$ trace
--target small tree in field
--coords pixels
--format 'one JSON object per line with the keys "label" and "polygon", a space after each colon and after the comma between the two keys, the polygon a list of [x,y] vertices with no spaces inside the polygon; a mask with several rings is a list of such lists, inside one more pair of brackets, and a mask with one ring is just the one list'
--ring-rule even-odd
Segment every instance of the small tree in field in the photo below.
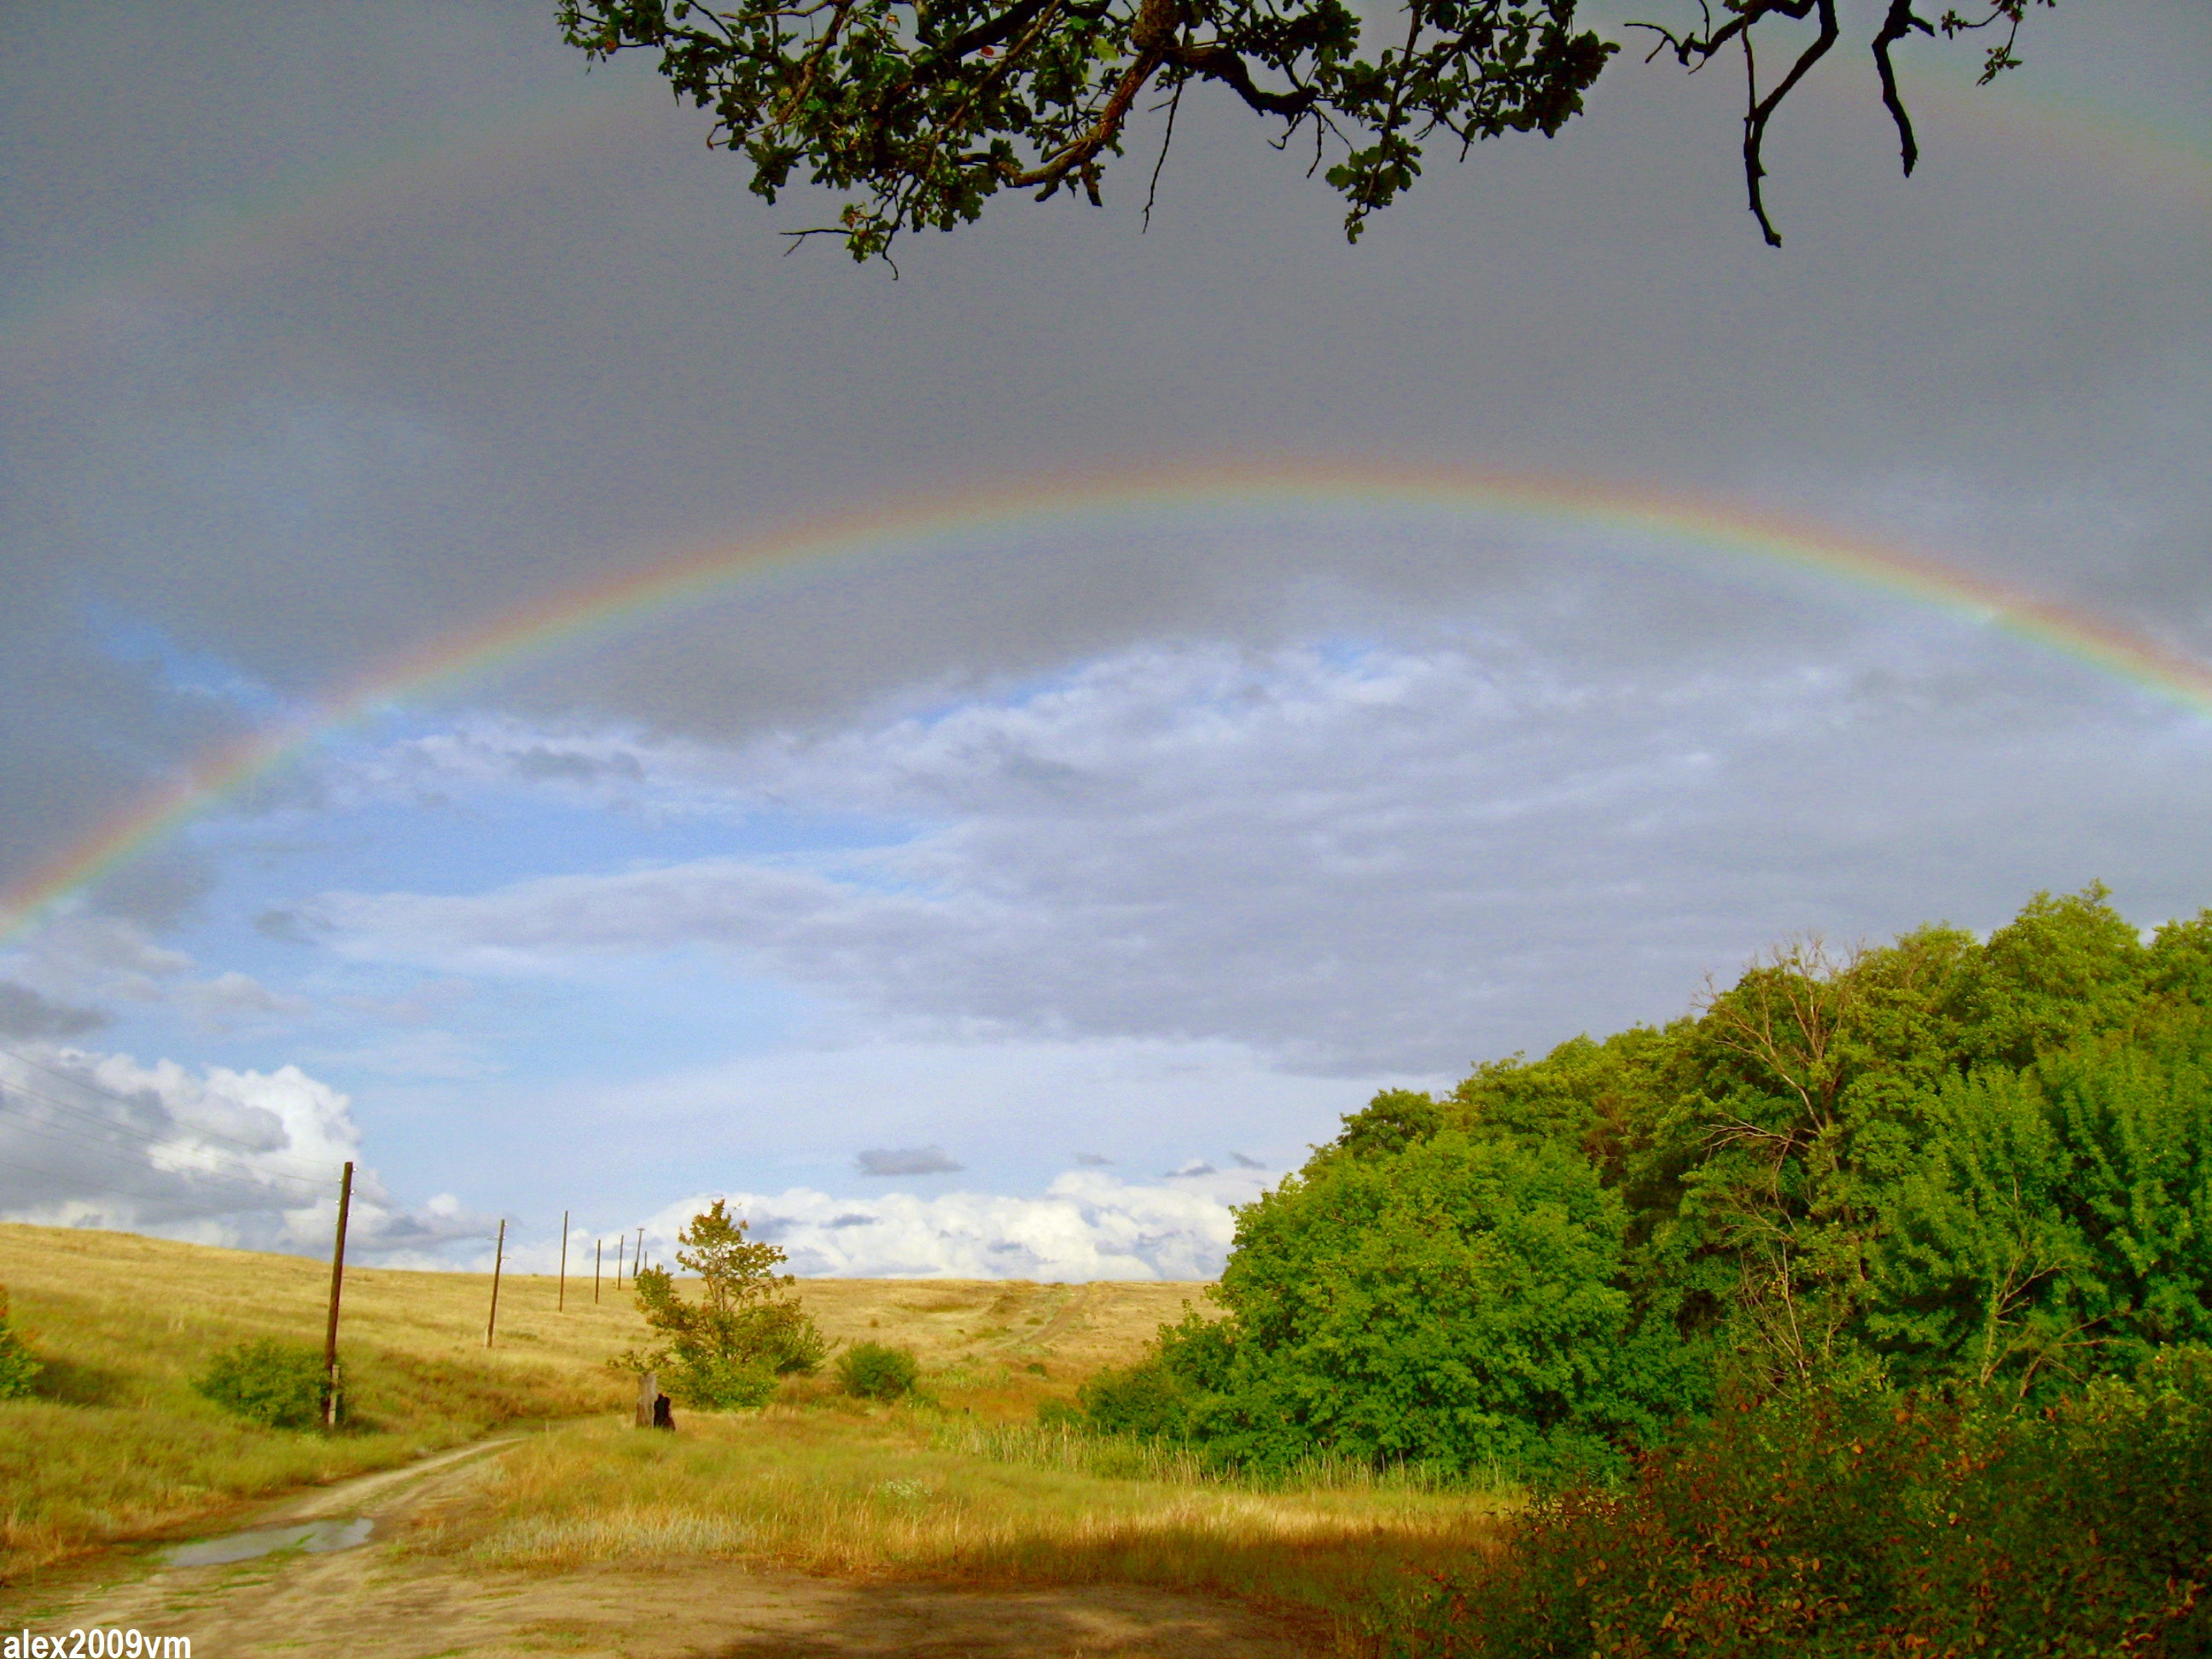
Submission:
{"label": "small tree in field", "polygon": [[678,1262],[700,1279],[701,1294],[696,1302],[679,1295],[673,1275],[665,1267],[643,1268],[634,1281],[637,1304],[659,1342],[648,1349],[628,1351],[614,1362],[625,1369],[660,1371],[673,1398],[695,1407],[714,1409],[762,1404],[773,1394],[778,1376],[817,1370],[828,1347],[795,1297],[787,1293],[795,1279],[775,1272],[786,1254],[775,1245],[748,1239],[746,1221],[730,1215],[723,1200],[716,1200],[678,1235]]}

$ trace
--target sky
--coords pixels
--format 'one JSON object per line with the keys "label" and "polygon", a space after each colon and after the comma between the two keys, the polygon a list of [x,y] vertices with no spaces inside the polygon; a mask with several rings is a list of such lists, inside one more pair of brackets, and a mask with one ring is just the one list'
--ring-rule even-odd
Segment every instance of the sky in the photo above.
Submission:
{"label": "sky", "polygon": [[[1623,55],[1559,138],[1507,137],[1431,171],[1347,247],[1336,198],[1224,97],[1188,97],[1148,230],[1139,218],[1158,116],[1108,178],[1104,207],[1000,198],[975,227],[902,242],[896,273],[778,236],[833,208],[802,190],[770,207],[641,61],[586,68],[538,4],[83,4],[16,16],[0,70],[0,1217],[311,1252],[326,1248],[339,1164],[360,1165],[352,1252],[388,1265],[485,1266],[499,1221],[526,1267],[640,1230],[659,1256],[704,1195],[728,1194],[803,1273],[1201,1279],[1218,1270],[1235,1214],[1382,1087],[1445,1087],[1476,1063],[1686,1012],[1784,936],[1878,940],[1928,921],[1995,928],[2034,893],[2101,883],[2142,927],[2211,905],[2212,703],[1942,593],[1998,592],[2183,666],[2212,663],[2212,16],[2197,6],[2067,1],[2023,33],[2024,69],[1978,90],[1976,48],[1915,44],[1905,69],[1923,160],[1904,180],[1862,52],[1837,52],[1778,118],[1767,151],[1782,249],[1765,247],[1741,202],[1735,82]],[[222,757],[261,742],[283,756],[105,860],[88,857]],[[1712,528],[1759,520],[1815,546],[1886,549],[1917,587]],[[585,599],[684,562],[721,573],[612,615]]]}

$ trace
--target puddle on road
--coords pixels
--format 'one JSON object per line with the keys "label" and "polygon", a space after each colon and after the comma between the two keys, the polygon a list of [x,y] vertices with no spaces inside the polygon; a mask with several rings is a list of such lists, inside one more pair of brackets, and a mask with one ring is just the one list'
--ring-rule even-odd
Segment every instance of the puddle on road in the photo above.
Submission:
{"label": "puddle on road", "polygon": [[325,1553],[353,1547],[368,1541],[374,1523],[368,1516],[252,1530],[173,1547],[162,1553],[163,1564],[171,1566],[224,1565],[255,1559],[282,1551],[296,1549],[310,1553]]}

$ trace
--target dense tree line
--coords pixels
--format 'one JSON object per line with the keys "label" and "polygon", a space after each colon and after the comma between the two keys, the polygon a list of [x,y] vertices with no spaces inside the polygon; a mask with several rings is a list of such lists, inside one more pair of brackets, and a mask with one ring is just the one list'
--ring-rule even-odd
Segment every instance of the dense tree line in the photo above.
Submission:
{"label": "dense tree line", "polygon": [[1610,1469],[1717,1406],[1816,1390],[1850,1398],[1899,1390],[2041,1408],[2100,1377],[2133,1376],[2162,1347],[2212,1340],[2212,912],[2162,927],[2148,944],[2096,885],[2072,896],[2039,896],[1985,941],[1950,926],[1926,926],[1884,946],[1835,953],[1808,939],[1776,949],[1680,1020],[1482,1065],[1449,1093],[1382,1092],[1280,1187],[1241,1211],[1215,1321],[1189,1315],[1139,1367],[1097,1378],[1085,1404],[1102,1430],[1178,1436],[1237,1464],[1282,1467],[1319,1450],[1545,1480]]}

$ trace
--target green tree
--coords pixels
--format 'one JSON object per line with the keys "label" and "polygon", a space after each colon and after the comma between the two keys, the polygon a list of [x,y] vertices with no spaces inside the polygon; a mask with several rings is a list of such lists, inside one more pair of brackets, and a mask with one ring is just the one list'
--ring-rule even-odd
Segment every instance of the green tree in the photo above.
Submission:
{"label": "green tree", "polygon": [[2025,1395],[2136,1370],[2160,1346],[2212,1341],[2212,1089],[2201,1054],[2159,1056],[2127,1042],[2107,1042],[2047,1058],[2024,1073],[1991,1068],[1950,1084],[1926,1104],[1917,1160],[1885,1199],[1885,1234],[1875,1254],[1869,1328],[1899,1382],[1953,1377],[1979,1384],[2002,1382]]}
{"label": "green tree", "polygon": [[2099,1340],[2098,1372],[2125,1374],[2161,1345],[2212,1342],[2212,1064],[2205,1048],[2162,1057],[2135,1045],[2113,1043],[2045,1060],[2037,1069],[2072,1167],[2061,1196],[2063,1209],[2089,1244],[2091,1261],[2068,1287],[2078,1316]]}
{"label": "green tree", "polygon": [[1967,1059],[2021,1068],[2045,1053],[2069,1046],[2087,1035],[2126,1028],[2147,994],[2153,960],[2135,927],[2108,904],[2109,890],[2098,882],[2077,894],[2057,897],[2038,892],[2012,923],[1993,933],[1958,988],[1956,1017],[1966,1030]]}
{"label": "green tree", "polygon": [[[1041,199],[1079,189],[1095,204],[1108,162],[1122,155],[1128,117],[1142,98],[1163,99],[1170,111],[1155,184],[1187,89],[1217,88],[1276,125],[1275,146],[1311,148],[1314,170],[1346,198],[1347,236],[1413,185],[1434,144],[1464,156],[1476,142],[1512,131],[1553,133],[1582,112],[1584,94],[1620,46],[1576,26],[1576,0],[1400,0],[1394,15],[1376,17],[1335,0],[562,0],[558,18],[568,41],[598,60],[632,48],[654,52],[676,94],[714,114],[711,142],[748,157],[753,191],[773,203],[799,168],[816,184],[855,193],[834,225],[791,234],[838,234],[857,259],[884,255],[901,231],[970,222],[1000,190],[1031,190]],[[1731,0],[1720,23],[1683,33],[1644,24],[1686,68],[1778,36],[1809,17],[1814,30],[1783,51],[1787,67],[1765,88],[1751,75],[1743,156],[1752,205],[1770,241],[1779,243],[1760,198],[1763,137],[1774,112],[1842,36],[1837,0]],[[1917,150],[1892,70],[1892,49],[1911,36],[1997,28],[2002,39],[1984,58],[1984,80],[2014,64],[2013,45],[2030,0],[1981,0],[1972,20],[1950,12],[1931,25],[1905,0],[1891,0],[1868,39],[1909,174]]]}
{"label": "green tree", "polygon": [[746,1221],[730,1215],[723,1200],[716,1200],[678,1235],[678,1261],[701,1281],[698,1299],[687,1301],[665,1267],[647,1267],[634,1280],[639,1310],[659,1340],[648,1349],[628,1351],[615,1362],[626,1369],[660,1371],[673,1399],[697,1407],[714,1409],[761,1404],[772,1395],[778,1376],[815,1371],[826,1356],[827,1346],[791,1290],[794,1278],[775,1272],[786,1255],[777,1246],[748,1239]]}
{"label": "green tree", "polygon": [[1892,1380],[1917,1382],[1954,1375],[1984,1387],[2003,1378],[2025,1392],[2045,1372],[2075,1376],[2098,1337],[2075,1291],[2077,1279],[2094,1267],[2095,1252],[2070,1211],[2067,1195],[2077,1167],[2035,1079],[1996,1069],[1950,1081],[1924,1103],[1920,1158],[1886,1194],[1882,1204],[1883,1232],[1874,1254],[1869,1331],[1893,1357]]}
{"label": "green tree", "polygon": [[1863,1154],[1871,1127],[1858,1085],[1881,1059],[1863,1040],[1866,990],[1856,957],[1832,957],[1815,939],[1784,945],[1747,970],[1734,987],[1708,996],[1703,1016],[1682,1035],[1675,1078],[1680,1086],[1663,1131],[1685,1152],[1678,1250],[1718,1253],[1735,1267],[1729,1324],[1732,1347],[1754,1386],[1803,1387],[1848,1367],[1866,1297],[1866,1255],[1879,1226],[1878,1196]]}
{"label": "green tree", "polygon": [[1357,1158],[1395,1154],[1434,1137],[1445,1121],[1437,1102],[1426,1092],[1399,1089],[1381,1090],[1360,1112],[1345,1115],[1343,1131],[1328,1148],[1317,1149],[1322,1158],[1340,1156]]}
{"label": "green tree", "polygon": [[1569,1150],[1478,1140],[1449,1129],[1398,1154],[1328,1160],[1240,1210],[1235,1247],[1215,1295],[1229,1316],[1212,1322],[1193,1315],[1165,1332],[1153,1376],[1111,1378],[1090,1396],[1100,1426],[1183,1432],[1236,1462],[1280,1466],[1311,1453],[1537,1472],[1609,1459],[1621,1438],[1656,1438],[1670,1415],[1703,1399],[1694,1360],[1668,1331],[1636,1334],[1620,1282],[1622,1209],[1586,1162]]}
{"label": "green tree", "polygon": [[1916,1385],[2005,1391],[2040,1402],[2134,1369],[2165,1346],[2212,1340],[2212,911],[2161,929],[2148,946],[2097,884],[2069,896],[2037,895],[1985,942],[1948,925],[1924,926],[1883,946],[1831,952],[1813,939],[1784,945],[1704,996],[1695,1017],[1481,1065],[1446,1094],[1382,1091],[1279,1190],[1244,1210],[1218,1295],[1229,1317],[1171,1327],[1152,1359],[1085,1386],[1085,1413],[1102,1429],[1183,1437],[1241,1461],[1282,1462],[1321,1448],[1374,1456],[1524,1462],[1650,1435],[1666,1416],[1731,1382],[1747,1397]]}
{"label": "green tree", "polygon": [[1725,1322],[1736,1364],[1754,1388],[1879,1383],[1895,1360],[1914,1374],[2036,1373],[2072,1340],[2061,1335],[2082,1316],[2052,1304],[2064,1252],[2028,1194],[2057,1192],[2073,1157],[2042,1118],[2037,1085],[2014,1085],[2039,1063],[2094,1042],[2128,1042],[2144,1020],[2153,977],[2138,935],[2095,884],[2075,896],[2038,895],[1984,944],[1950,927],[1925,927],[1886,947],[1832,954],[1808,940],[1771,952],[1724,991],[1709,991],[1700,1017],[1679,1035],[1658,1147],[1679,1171],[1680,1204],[1656,1234],[1686,1269],[1718,1255],[1734,1264]]}

